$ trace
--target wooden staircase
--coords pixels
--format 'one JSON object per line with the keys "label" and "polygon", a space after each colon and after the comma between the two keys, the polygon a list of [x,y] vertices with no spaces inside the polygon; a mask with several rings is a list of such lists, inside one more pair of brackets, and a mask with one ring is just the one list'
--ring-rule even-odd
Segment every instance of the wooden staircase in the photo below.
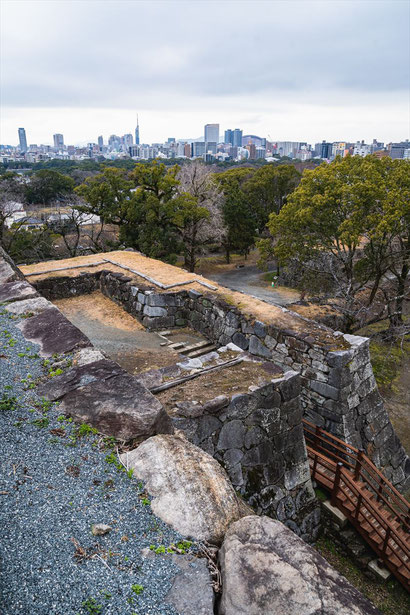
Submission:
{"label": "wooden staircase", "polygon": [[331,504],[341,510],[374,551],[382,562],[402,584],[410,592],[410,505],[406,500],[391,484],[363,452],[308,421],[303,420],[304,430],[312,479],[331,494]]}

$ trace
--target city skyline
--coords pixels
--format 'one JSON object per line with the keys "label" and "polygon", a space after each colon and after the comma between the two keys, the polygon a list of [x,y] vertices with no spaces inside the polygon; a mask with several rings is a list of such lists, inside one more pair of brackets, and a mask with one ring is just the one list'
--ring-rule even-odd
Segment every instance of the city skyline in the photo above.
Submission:
{"label": "city skyline", "polygon": [[[371,141],[375,137],[385,142],[402,140],[409,132],[408,52],[409,46],[409,4],[393,0],[389,2],[309,2],[209,2],[89,2],[46,2],[39,0],[12,2],[5,0],[1,3],[2,23],[2,78],[1,143],[14,144],[17,128],[25,125],[30,143],[49,142],[52,134],[63,133],[67,144],[95,141],[102,131],[105,136],[134,132],[136,108],[144,121],[143,142],[159,142],[177,134],[181,139],[200,137],[204,121],[219,123],[222,129],[240,125],[246,133],[266,135],[279,140],[334,141],[339,139]],[[138,24],[138,46],[131,34],[130,24]],[[99,33],[90,43],[90,30]],[[62,23],[64,27],[64,41],[61,37]]]}
{"label": "city skyline", "polygon": [[[126,135],[133,137],[133,143],[138,144],[166,143],[169,138],[169,134],[158,140],[140,140],[140,130],[139,119],[133,129],[128,127],[126,132],[118,131],[109,132],[105,131],[97,131],[96,136],[85,138],[77,142],[73,142],[66,138],[66,133],[54,133],[47,139],[37,140],[36,145],[42,145],[56,147],[56,141],[55,137],[63,137],[62,145],[67,144],[77,147],[82,147],[90,143],[100,144],[99,141],[102,137],[105,144],[108,142],[110,136],[116,136],[121,137]],[[334,139],[327,138],[323,135],[319,138],[311,140],[304,139],[278,138],[271,134],[261,132],[258,136],[272,142],[285,141],[295,141],[313,144],[323,142],[331,142],[344,141],[350,143],[356,143],[363,141],[369,144],[375,139],[388,143],[400,142],[409,138],[408,135],[401,135],[398,139],[380,138],[378,133],[367,140],[360,135],[352,139],[343,138],[345,135],[339,135],[340,138]],[[218,143],[227,143],[231,141],[224,139],[230,131],[234,133],[238,131],[244,136],[254,134],[250,131],[242,128],[233,128],[233,124],[231,121],[231,127],[222,128],[220,123],[208,124],[203,124],[202,134],[181,137],[177,136],[172,137],[179,142],[190,142],[201,139],[207,141],[205,131],[207,126],[219,126],[219,138]],[[35,143],[34,140],[30,139],[31,129],[23,125],[23,129],[20,125],[17,129],[17,136],[13,141],[8,143],[0,141],[0,145],[8,145],[16,148],[19,144],[20,131],[24,129],[24,137],[26,140],[26,148]],[[236,146],[239,143],[231,143]],[[138,143],[136,138],[138,134]]]}

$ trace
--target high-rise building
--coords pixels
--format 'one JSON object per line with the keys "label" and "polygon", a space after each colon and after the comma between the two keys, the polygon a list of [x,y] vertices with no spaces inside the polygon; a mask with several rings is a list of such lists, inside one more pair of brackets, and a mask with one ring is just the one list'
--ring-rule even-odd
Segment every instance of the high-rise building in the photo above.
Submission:
{"label": "high-rise building", "polygon": [[53,135],[54,145],[55,148],[59,148],[64,146],[64,138],[62,134],[61,134],[58,133]]}
{"label": "high-rise building", "polygon": [[234,131],[231,129],[227,129],[229,130],[225,130],[224,141],[224,143],[233,145]]}
{"label": "high-rise building", "polygon": [[198,157],[202,156],[205,152],[205,145],[206,145],[204,141],[194,141],[192,144],[192,157]]}
{"label": "high-rise building", "polygon": [[23,153],[27,152],[27,144],[26,133],[24,128],[18,128],[19,143],[20,147],[20,151]]}
{"label": "high-rise building", "polygon": [[128,151],[128,149],[129,147],[133,145],[133,137],[131,133],[129,133],[122,136],[122,143]]}
{"label": "high-rise building", "polygon": [[205,153],[207,153],[216,154],[217,150],[217,142],[215,141],[209,141],[207,142],[206,143],[206,149]]}
{"label": "high-rise building", "polygon": [[219,143],[219,124],[207,124],[204,128],[204,139],[205,143],[210,142],[214,142]]}
{"label": "high-rise building", "polygon": [[104,145],[104,143],[103,136],[99,136],[98,139],[98,146],[100,150],[101,151]]}
{"label": "high-rise building", "polygon": [[138,113],[137,116],[137,125],[135,131],[135,144],[138,145],[140,144],[139,125],[138,118]]}
{"label": "high-rise building", "polygon": [[191,144],[189,143],[185,143],[184,146],[184,156],[188,158],[192,157],[191,156]]}
{"label": "high-rise building", "polygon": [[315,150],[314,148],[315,155],[323,159],[330,159],[332,155],[332,143],[329,143],[324,140],[320,143],[316,143],[315,146]]}
{"label": "high-rise building", "polygon": [[240,147],[242,146],[242,130],[241,130],[237,128],[233,130],[233,146]]}

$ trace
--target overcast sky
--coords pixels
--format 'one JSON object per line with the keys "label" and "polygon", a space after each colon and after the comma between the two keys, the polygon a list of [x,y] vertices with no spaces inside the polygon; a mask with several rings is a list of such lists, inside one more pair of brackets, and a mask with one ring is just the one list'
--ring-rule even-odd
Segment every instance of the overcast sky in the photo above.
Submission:
{"label": "overcast sky", "polygon": [[53,133],[63,132],[66,144],[95,141],[99,135],[122,134],[134,131],[138,111],[142,142],[160,142],[169,138],[201,137],[204,123],[220,123],[221,133],[227,128],[241,127],[245,134],[270,135],[272,139],[300,141],[378,139],[388,142],[409,137],[409,33],[410,3],[406,0],[321,0],[248,1],[232,0],[147,1],[125,0],[1,0],[1,143],[18,144],[17,130],[20,125],[26,128],[28,143],[51,143]]}

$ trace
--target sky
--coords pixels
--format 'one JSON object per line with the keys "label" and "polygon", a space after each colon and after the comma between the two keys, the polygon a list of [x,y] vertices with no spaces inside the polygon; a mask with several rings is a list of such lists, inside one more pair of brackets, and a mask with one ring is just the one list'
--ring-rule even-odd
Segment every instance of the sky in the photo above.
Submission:
{"label": "sky", "polygon": [[409,40],[410,2],[406,0],[251,0],[191,0],[185,1],[163,0],[1,0],[0,107],[0,143],[18,144],[18,127],[25,127],[28,143],[52,143],[53,133],[63,133],[66,144],[96,142],[99,135],[134,133],[138,112],[141,143],[162,142],[169,137],[180,139],[201,137],[205,123],[219,123],[221,135],[226,128],[242,128],[245,134],[255,134],[277,140],[317,142],[323,140],[370,141],[374,138],[386,142],[407,139],[410,131],[409,70],[410,44]]}

